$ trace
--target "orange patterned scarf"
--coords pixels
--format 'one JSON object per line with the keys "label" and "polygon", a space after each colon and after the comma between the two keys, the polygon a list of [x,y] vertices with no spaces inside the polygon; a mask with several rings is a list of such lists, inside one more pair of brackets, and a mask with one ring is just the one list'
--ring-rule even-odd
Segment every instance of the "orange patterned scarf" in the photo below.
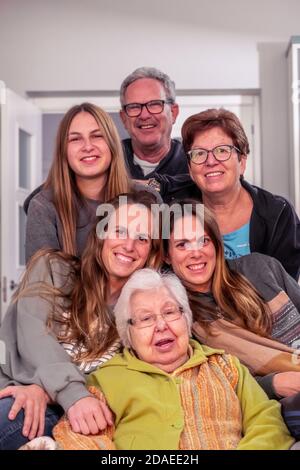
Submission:
{"label": "orange patterned scarf", "polygon": [[185,426],[180,438],[179,448],[184,450],[195,449],[217,450],[218,449],[235,449],[241,438],[242,422],[242,418],[239,400],[235,392],[236,387],[238,380],[238,372],[230,357],[225,355],[213,355],[208,358],[208,361],[199,366],[184,371],[179,375],[181,379],[180,388],[181,399],[185,418]]}

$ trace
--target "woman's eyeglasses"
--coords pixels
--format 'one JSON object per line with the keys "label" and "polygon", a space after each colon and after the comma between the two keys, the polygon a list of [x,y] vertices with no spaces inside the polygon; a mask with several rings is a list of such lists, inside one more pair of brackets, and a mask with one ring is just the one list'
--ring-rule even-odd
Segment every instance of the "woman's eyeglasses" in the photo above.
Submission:
{"label": "woman's eyeglasses", "polygon": [[182,307],[175,307],[171,308],[160,314],[155,314],[147,313],[140,316],[139,317],[135,317],[128,319],[128,323],[133,326],[139,329],[153,326],[156,322],[158,317],[163,317],[164,321],[168,323],[177,320],[182,317],[183,311]]}
{"label": "woman's eyeglasses", "polygon": [[228,160],[231,156],[233,150],[239,153],[241,153],[239,149],[233,145],[219,145],[210,150],[205,149],[201,148],[195,148],[186,153],[190,161],[197,165],[204,164],[207,160],[209,153],[212,153],[216,160],[222,162]]}

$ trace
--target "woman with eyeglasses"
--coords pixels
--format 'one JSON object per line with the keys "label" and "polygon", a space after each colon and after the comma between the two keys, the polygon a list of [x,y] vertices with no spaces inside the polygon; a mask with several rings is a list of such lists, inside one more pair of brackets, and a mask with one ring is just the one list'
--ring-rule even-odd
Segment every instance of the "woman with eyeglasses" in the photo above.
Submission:
{"label": "woman with eyeglasses", "polygon": [[[115,426],[96,436],[82,436],[71,431],[67,419],[62,419],[55,428],[53,434],[60,448],[65,450],[86,449],[149,450],[211,450],[288,449],[293,443],[280,415],[280,406],[276,401],[268,399],[246,368],[234,357],[191,340],[192,314],[185,288],[174,274],[163,275],[151,269],[136,271],[125,284],[114,309],[117,329],[125,350],[107,362],[89,377],[88,384],[103,392],[109,406],[115,415]],[[109,436],[113,442],[108,441]]]}
{"label": "woman with eyeglasses", "polygon": [[226,259],[232,259],[255,252],[263,253],[276,258],[281,262],[288,273],[298,281],[300,270],[300,221],[291,204],[285,199],[246,182],[243,177],[249,152],[249,143],[243,127],[235,114],[225,109],[210,109],[191,116],[184,123],[182,129],[182,143],[188,158],[189,170],[193,183],[184,182],[176,191],[174,181],[161,182],[162,192],[162,197],[169,192],[167,199],[173,198],[182,199],[189,197],[199,199],[214,213],[223,238],[225,255]]}
{"label": "woman with eyeglasses", "polygon": [[106,203],[106,212],[96,220],[97,225],[90,232],[81,260],[77,257],[52,250],[40,250],[29,262],[24,278],[4,319],[0,331],[0,340],[5,347],[5,360],[0,366],[0,450],[16,449],[37,435],[51,435],[52,429],[64,410],[70,421],[73,431],[85,434],[95,434],[112,422],[110,411],[87,391],[85,384],[86,375],[115,354],[120,345],[112,313],[112,309],[125,282],[135,270],[148,266],[158,268],[161,262],[161,242],[159,237],[152,237],[154,229],[161,224],[150,211],[157,197],[145,190],[122,195]]}
{"label": "woman with eyeglasses", "polygon": [[129,173],[133,179],[146,182],[151,186],[157,189],[159,188],[156,179],[157,174],[169,175],[188,174],[188,166],[181,143],[178,139],[171,139],[172,126],[176,120],[179,110],[176,100],[175,84],[166,73],[152,67],[139,67],[126,77],[121,84],[120,93],[121,109],[120,114],[123,124],[128,133],[130,138],[123,140],[124,153]]}

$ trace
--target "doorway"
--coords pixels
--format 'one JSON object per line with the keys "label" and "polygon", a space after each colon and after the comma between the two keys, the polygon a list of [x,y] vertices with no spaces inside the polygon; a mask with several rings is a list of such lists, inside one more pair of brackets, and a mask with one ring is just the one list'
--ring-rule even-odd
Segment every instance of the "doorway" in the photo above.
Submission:
{"label": "doorway", "polygon": [[41,129],[41,111],[29,101],[19,96],[9,89],[5,89],[5,96],[2,88],[2,97],[0,105],[0,143],[1,165],[1,258],[1,299],[0,303],[1,309],[0,314],[2,319],[19,282],[20,277],[24,270],[25,264],[25,232],[26,218],[23,208],[24,199],[41,183],[42,176]]}

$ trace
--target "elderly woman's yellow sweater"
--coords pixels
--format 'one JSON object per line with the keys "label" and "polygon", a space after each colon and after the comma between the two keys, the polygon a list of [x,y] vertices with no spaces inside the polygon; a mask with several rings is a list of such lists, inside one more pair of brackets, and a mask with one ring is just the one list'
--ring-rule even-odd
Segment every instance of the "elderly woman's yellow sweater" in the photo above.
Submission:
{"label": "elderly woman's yellow sweater", "polygon": [[123,354],[119,354],[89,376],[88,383],[101,389],[116,416],[113,440],[117,449],[135,450],[142,449],[261,449],[287,449],[294,443],[281,417],[279,404],[275,401],[269,400],[245,367],[241,365],[237,359],[218,350],[211,349],[191,340],[192,354],[189,360],[182,366],[171,374],[138,359],[126,349]]}

